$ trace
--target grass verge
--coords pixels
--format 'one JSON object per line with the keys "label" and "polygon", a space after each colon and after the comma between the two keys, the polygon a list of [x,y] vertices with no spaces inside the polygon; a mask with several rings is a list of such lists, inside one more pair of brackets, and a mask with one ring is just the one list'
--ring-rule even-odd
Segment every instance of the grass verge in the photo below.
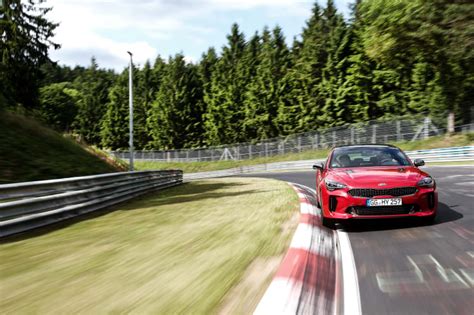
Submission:
{"label": "grass verge", "polygon": [[[188,173],[220,170],[237,167],[277,162],[303,160],[327,158],[328,149],[322,149],[320,150],[310,150],[299,153],[291,153],[265,158],[257,158],[249,160],[239,161],[194,162],[183,163],[169,162],[135,161],[135,166],[137,170],[163,169],[181,169],[185,172],[190,172]],[[444,147],[474,145],[474,133],[466,133],[464,134],[457,134],[449,136],[438,136],[432,137],[426,140],[421,140],[410,142],[397,142],[391,143],[405,150],[431,149]]]}
{"label": "grass verge", "polygon": [[0,110],[0,184],[7,183],[58,178],[115,172],[125,170],[126,165],[118,165],[102,154],[93,149],[84,147],[54,131],[43,126],[34,120],[20,115]]}
{"label": "grass verge", "polygon": [[286,251],[293,228],[282,228],[298,208],[298,199],[293,190],[285,183],[273,180],[244,178],[229,178],[193,182],[167,190],[150,194],[140,199],[119,206],[112,212],[34,237],[14,240],[0,245],[2,296],[0,307],[3,313],[56,313],[60,314],[83,313],[95,314],[99,313],[176,314],[202,314],[217,313],[229,290],[237,285],[250,265],[257,259],[269,259]]}
{"label": "grass verge", "polygon": [[426,163],[426,165],[427,167],[432,166],[469,166],[474,165],[474,161],[454,161],[452,162],[430,162]]}

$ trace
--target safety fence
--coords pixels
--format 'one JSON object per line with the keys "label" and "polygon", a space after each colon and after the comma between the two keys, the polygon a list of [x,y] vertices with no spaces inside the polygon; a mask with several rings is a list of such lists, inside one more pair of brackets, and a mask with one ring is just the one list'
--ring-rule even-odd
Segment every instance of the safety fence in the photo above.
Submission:
{"label": "safety fence", "polygon": [[[399,141],[409,141],[426,138],[437,135],[444,134],[446,130],[435,126],[429,118],[417,119],[403,119],[385,122],[373,121],[362,124],[356,124],[347,126],[297,134],[279,138],[264,140],[257,143],[242,143],[216,147],[181,150],[159,151],[134,151],[134,160],[147,161],[176,162],[194,162],[228,160],[246,160],[254,158],[269,157],[291,153],[298,153],[309,150],[333,147],[339,145],[370,143],[385,143]],[[474,123],[456,127],[454,131],[463,132],[474,131]],[[128,160],[130,156],[129,152],[114,151],[110,153],[117,158]]]}
{"label": "safety fence", "polygon": [[[190,180],[217,177],[229,176],[250,173],[255,173],[271,171],[294,170],[305,169],[310,170],[315,163],[324,162],[324,159],[316,159],[312,160],[306,160],[282,162],[271,163],[248,166],[243,166],[225,170],[214,171],[185,174],[185,180]],[[454,147],[435,149],[411,151],[405,152],[412,161],[416,159],[422,159],[426,162],[430,163],[443,162],[455,162],[462,163],[468,161],[474,161],[474,146],[466,146],[462,147]]]}
{"label": "safety fence", "polygon": [[54,223],[107,207],[135,197],[148,192],[181,184],[183,180],[183,173],[179,170],[169,170],[167,171],[149,171],[116,173],[59,179],[0,185],[0,237],[6,236]]}

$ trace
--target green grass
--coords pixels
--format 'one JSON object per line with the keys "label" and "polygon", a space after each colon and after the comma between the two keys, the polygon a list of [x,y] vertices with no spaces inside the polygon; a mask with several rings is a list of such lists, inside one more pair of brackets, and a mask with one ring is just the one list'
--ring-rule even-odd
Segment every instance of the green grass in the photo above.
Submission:
{"label": "green grass", "polygon": [[[33,314],[50,313],[67,314],[78,313],[91,314],[114,313],[159,314],[208,314],[218,312],[227,293],[239,282],[251,263],[257,259],[269,259],[286,251],[294,226],[287,228],[289,218],[297,212],[298,202],[296,194],[286,183],[267,179],[234,178],[198,181],[160,192],[153,193],[117,207],[114,212],[109,212],[92,220],[80,221],[60,229],[52,229],[34,237],[11,240],[0,245],[0,277],[2,297],[0,301],[1,313]],[[260,283],[264,288],[267,283]]]}
{"label": "green grass", "polygon": [[460,165],[464,166],[465,165],[467,166],[474,165],[474,161],[455,161],[451,162],[428,162],[427,161],[426,166],[432,166],[441,165],[439,166],[446,165],[446,166],[453,165]]}
{"label": "green grass", "polygon": [[220,170],[243,166],[262,164],[285,161],[299,160],[324,158],[327,154],[328,150],[319,150],[317,151],[308,151],[265,158],[257,158],[249,160],[237,161],[230,160],[226,161],[204,162],[191,162],[187,163],[183,162],[168,162],[140,161],[134,161],[137,170],[164,169],[180,169],[186,172],[198,172]]}
{"label": "green grass", "polygon": [[[220,170],[243,166],[247,166],[261,164],[286,161],[317,159],[325,158],[330,150],[325,149],[323,150],[310,150],[299,153],[292,153],[266,158],[257,158],[249,160],[239,161],[194,162],[185,163],[169,162],[135,161],[135,166],[137,170],[163,169],[181,169],[185,172],[198,172]],[[438,136],[432,137],[426,140],[421,140],[410,142],[397,142],[391,143],[405,150],[430,149],[444,147],[474,145],[474,133],[468,133],[466,134],[458,134],[450,136]]]}
{"label": "green grass", "polygon": [[47,128],[30,118],[0,110],[0,184],[5,183],[39,180],[114,172],[125,169],[94,149],[84,147],[52,130]]}

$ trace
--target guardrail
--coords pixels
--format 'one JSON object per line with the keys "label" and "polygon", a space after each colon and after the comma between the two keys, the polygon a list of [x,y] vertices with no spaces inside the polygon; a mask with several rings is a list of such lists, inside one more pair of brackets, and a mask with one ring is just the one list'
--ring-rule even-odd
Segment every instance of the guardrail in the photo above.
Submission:
{"label": "guardrail", "polygon": [[167,171],[150,171],[115,173],[80,177],[0,185],[0,237],[6,236],[54,223],[107,207],[135,197],[153,190],[157,190],[181,184],[183,180],[183,173],[179,170],[171,170]]}
{"label": "guardrail", "polygon": [[441,162],[445,161],[448,162],[469,161],[474,160],[474,146],[464,146],[462,147],[453,147],[433,149],[421,150],[412,151],[406,152],[407,154],[412,160],[418,158],[425,160],[425,162]]}
{"label": "guardrail", "polygon": [[[216,171],[185,174],[184,178],[187,180],[201,179],[215,177],[220,177],[259,172],[284,170],[311,169],[312,165],[317,162],[323,162],[323,159],[316,159],[314,160],[306,160],[282,162],[255,165],[253,166],[245,166],[224,170]],[[435,149],[410,151],[404,152],[413,160],[419,158],[423,159],[426,162],[457,162],[474,161],[474,146],[466,146],[462,147],[454,147]]]}

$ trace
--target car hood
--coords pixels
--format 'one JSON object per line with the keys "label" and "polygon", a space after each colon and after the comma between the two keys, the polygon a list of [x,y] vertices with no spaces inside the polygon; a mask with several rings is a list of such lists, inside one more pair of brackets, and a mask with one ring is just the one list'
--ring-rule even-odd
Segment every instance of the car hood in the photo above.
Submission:
{"label": "car hood", "polygon": [[405,186],[414,186],[423,177],[428,175],[416,167],[408,166],[410,167],[362,167],[352,168],[332,169],[330,176],[335,180],[343,183],[351,187],[381,188],[385,188]]}

